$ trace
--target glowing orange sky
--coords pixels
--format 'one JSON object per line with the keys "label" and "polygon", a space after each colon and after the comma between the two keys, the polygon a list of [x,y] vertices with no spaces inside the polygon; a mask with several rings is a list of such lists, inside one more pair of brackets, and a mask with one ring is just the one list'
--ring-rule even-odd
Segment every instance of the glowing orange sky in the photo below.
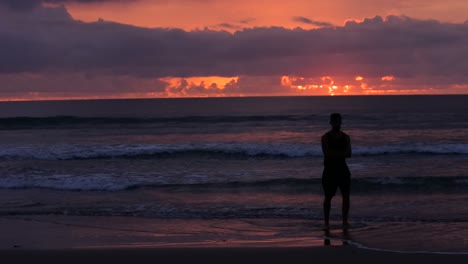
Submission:
{"label": "glowing orange sky", "polygon": [[[278,0],[262,1],[240,0],[233,1],[224,0],[137,0],[131,2],[88,4],[81,4],[77,3],[67,4],[67,8],[74,18],[85,21],[95,21],[100,18],[106,20],[146,27],[155,27],[182,28],[188,30],[199,28],[228,29],[230,28],[218,26],[224,22],[236,27],[267,26],[277,26],[310,28],[315,26],[293,21],[291,17],[300,16],[317,21],[329,22],[335,25],[342,25],[348,19],[360,19],[377,15],[385,16],[391,14],[403,15],[425,19],[435,19],[447,22],[463,22],[467,19],[468,1],[462,0],[408,0],[404,1],[394,0],[293,0],[288,1]],[[231,31],[237,29],[231,27]]]}

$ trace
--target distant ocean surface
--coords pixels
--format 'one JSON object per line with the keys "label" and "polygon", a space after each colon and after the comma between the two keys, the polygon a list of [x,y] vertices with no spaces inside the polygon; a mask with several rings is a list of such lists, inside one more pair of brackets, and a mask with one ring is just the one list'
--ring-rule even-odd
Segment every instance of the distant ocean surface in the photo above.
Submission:
{"label": "distant ocean surface", "polygon": [[[117,100],[50,101],[36,102],[0,102],[0,215],[39,215],[54,214],[108,216],[133,216],[149,218],[180,219],[277,218],[311,220],[321,224],[322,214],[321,174],[323,167],[320,138],[329,128],[328,119],[331,112],[340,112],[343,116],[342,129],[351,136],[353,156],[348,162],[352,175],[352,195],[351,222],[369,225],[391,226],[393,235],[404,234],[417,223],[429,226],[450,240],[454,233],[467,232],[468,214],[468,96],[463,95],[443,96],[361,96],[339,97],[277,97]],[[339,222],[341,201],[339,193],[333,202],[332,218]],[[460,226],[449,232],[442,232],[448,225]],[[460,243],[461,248],[467,247],[467,243]]]}

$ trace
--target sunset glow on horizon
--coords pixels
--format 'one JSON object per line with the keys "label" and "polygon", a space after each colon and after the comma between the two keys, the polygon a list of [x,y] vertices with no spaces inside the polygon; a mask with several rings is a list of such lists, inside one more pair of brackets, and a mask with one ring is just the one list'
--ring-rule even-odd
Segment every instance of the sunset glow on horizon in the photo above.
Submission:
{"label": "sunset glow on horizon", "polygon": [[274,0],[270,2],[267,9],[262,1],[207,1],[185,0],[160,1],[144,0],[131,1],[101,0],[84,1],[74,0],[44,0],[17,2],[10,0],[0,0],[0,51],[3,59],[0,63],[0,101],[124,98],[156,98],[179,97],[353,95],[420,94],[468,94],[468,88],[468,2],[456,0],[439,1],[431,0],[385,1],[377,3],[373,1],[341,0],[319,1],[294,0],[287,4]]}

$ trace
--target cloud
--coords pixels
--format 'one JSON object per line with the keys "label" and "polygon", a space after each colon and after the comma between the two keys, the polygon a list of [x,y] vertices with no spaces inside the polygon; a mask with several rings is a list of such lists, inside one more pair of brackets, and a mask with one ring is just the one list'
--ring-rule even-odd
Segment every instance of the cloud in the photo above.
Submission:
{"label": "cloud", "polygon": [[256,19],[251,17],[247,18],[244,19],[239,21],[239,22],[243,24],[248,24],[252,22],[256,21]]}
{"label": "cloud", "polygon": [[41,5],[42,1],[36,0],[19,0],[21,1],[15,0],[0,0],[0,5],[2,5],[11,8],[12,10],[21,11],[26,11],[31,10]]}
{"label": "cloud", "polygon": [[239,26],[231,23],[221,23],[217,25],[216,24],[215,28],[223,28],[229,30],[239,30],[243,28]]}
{"label": "cloud", "polygon": [[[235,83],[231,84],[226,91],[274,93],[285,90],[271,91],[272,83],[267,83],[263,78],[270,77],[281,86],[281,76],[301,76],[305,78],[320,78],[326,76],[354,81],[356,76],[362,76],[366,79],[380,81],[383,76],[393,76],[396,81],[385,83],[403,87],[405,83],[424,86],[461,85],[468,83],[468,24],[443,23],[433,20],[421,20],[400,16],[376,17],[358,21],[348,21],[344,26],[328,27],[308,30],[277,27],[243,29],[232,33],[226,31],[204,30],[185,31],[180,29],[154,28],[150,29],[104,21],[89,23],[74,20],[63,6],[55,7],[40,6],[30,14],[0,9],[0,76],[5,75],[39,74],[45,76],[84,74],[92,73],[97,78],[110,78],[114,76],[126,76],[132,79],[155,79],[167,77],[220,76],[243,76]],[[248,82],[249,78],[255,79],[258,85]],[[10,80],[9,85],[13,87],[14,80]],[[55,89],[61,89],[57,81]]]}
{"label": "cloud", "polygon": [[33,74],[23,73],[15,73],[13,74],[0,74],[0,82],[1,86],[0,93],[0,100],[9,98],[36,99],[53,99],[76,98],[115,98],[162,97],[166,95],[167,83],[160,79],[142,78],[127,76],[97,76],[91,73],[59,73],[52,75]]}
{"label": "cloud", "polygon": [[[234,96],[269,95],[294,95],[295,90],[281,84],[281,77],[277,76],[238,76],[240,77],[226,78],[163,78],[162,80],[167,83],[166,88],[166,95],[171,96],[188,96],[192,97],[213,96]],[[214,82],[208,80],[214,80]]]}
{"label": "cloud", "polygon": [[256,20],[253,18],[247,18],[239,21],[230,22],[226,22],[220,23],[210,27],[208,28],[224,30],[231,32],[239,31],[240,30],[244,29],[247,25]]}
{"label": "cloud", "polygon": [[59,6],[51,8],[44,8],[39,5],[38,8],[34,8],[30,9],[27,5],[20,7],[18,6],[19,9],[13,10],[8,7],[0,5],[0,34],[10,31],[11,32],[16,31],[18,36],[21,34],[24,39],[31,38],[26,35],[22,35],[21,30],[29,31],[32,24],[33,26],[38,23],[39,23],[36,28],[40,30],[45,30],[48,24],[52,22],[67,22],[72,23],[74,22],[72,17],[64,6]]}
{"label": "cloud", "polygon": [[133,0],[0,0],[0,5],[6,6],[16,11],[29,11],[39,7],[44,3],[49,4],[63,4],[72,2],[79,3],[91,3],[114,2],[128,2]]}
{"label": "cloud", "polygon": [[293,21],[299,22],[301,23],[308,24],[320,27],[330,27],[335,26],[332,24],[327,22],[317,21],[312,20],[305,17],[299,16],[295,16],[294,18],[293,16]]}

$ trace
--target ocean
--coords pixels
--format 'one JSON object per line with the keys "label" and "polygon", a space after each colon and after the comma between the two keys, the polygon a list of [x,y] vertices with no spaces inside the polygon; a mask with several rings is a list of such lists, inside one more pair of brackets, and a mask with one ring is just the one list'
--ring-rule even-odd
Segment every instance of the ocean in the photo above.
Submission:
{"label": "ocean", "polygon": [[[468,125],[468,95],[434,95],[427,96],[273,97],[108,100],[0,102],[0,216],[66,215],[77,216],[110,216],[184,220],[196,219],[217,220],[245,219],[274,226],[275,221],[295,225],[294,231],[281,235],[288,236],[321,230],[323,224],[321,177],[323,166],[320,137],[330,129],[329,114],[338,111],[343,117],[342,130],[350,135],[353,155],[348,161],[352,176],[350,221],[352,234],[350,242],[362,246],[394,251],[468,253]],[[338,231],[341,214],[341,198],[339,192],[332,202],[331,219]],[[336,233],[336,240],[344,240]]]}

